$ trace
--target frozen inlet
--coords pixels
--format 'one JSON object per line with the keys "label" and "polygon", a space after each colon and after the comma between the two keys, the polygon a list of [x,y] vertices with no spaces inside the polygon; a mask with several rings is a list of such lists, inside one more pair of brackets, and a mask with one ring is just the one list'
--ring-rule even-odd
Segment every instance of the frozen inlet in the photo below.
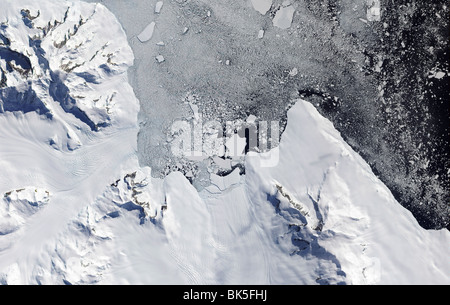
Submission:
{"label": "frozen inlet", "polygon": [[137,37],[139,40],[140,41],[143,43],[151,39],[153,35],[155,26],[155,22],[151,22]]}
{"label": "frozen inlet", "polygon": [[367,0],[367,20],[370,21],[380,21],[381,19],[381,12],[380,1],[378,0]]}

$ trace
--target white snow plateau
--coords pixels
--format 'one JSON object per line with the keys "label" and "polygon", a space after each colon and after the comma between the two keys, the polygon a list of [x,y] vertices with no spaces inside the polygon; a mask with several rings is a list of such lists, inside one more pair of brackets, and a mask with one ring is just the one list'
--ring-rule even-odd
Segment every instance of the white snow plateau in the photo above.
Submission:
{"label": "white snow plateau", "polygon": [[[421,228],[411,213],[402,207],[361,157],[350,148],[329,121],[322,117],[310,103],[298,99],[288,113],[288,123],[278,148],[265,153],[250,153],[246,156],[244,176],[234,172],[225,177],[213,176],[211,186],[198,192],[181,173],[172,173],[164,179],[152,178],[150,168],[138,166],[137,146],[139,102],[128,82],[127,70],[134,64],[134,56],[122,26],[103,4],[58,0],[1,0],[0,21],[0,170],[0,284],[450,284],[450,231],[428,231]],[[251,0],[251,4],[263,15],[268,11],[272,2]],[[280,158],[278,164],[272,167],[261,166],[275,154]],[[151,39],[154,23],[138,38],[144,41]],[[277,16],[278,26],[288,28],[291,22],[281,22]]]}

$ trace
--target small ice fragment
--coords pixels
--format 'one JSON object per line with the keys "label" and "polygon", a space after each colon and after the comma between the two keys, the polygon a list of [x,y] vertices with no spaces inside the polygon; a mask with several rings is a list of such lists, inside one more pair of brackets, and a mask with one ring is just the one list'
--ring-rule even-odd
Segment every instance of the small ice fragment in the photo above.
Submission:
{"label": "small ice fragment", "polygon": [[211,12],[209,11],[207,11],[207,16],[210,17],[211,17]]}
{"label": "small ice fragment", "polygon": [[297,75],[298,73],[298,69],[297,68],[293,68],[289,73],[290,76],[293,77]]}
{"label": "small ice fragment", "polygon": [[225,63],[228,67],[230,64],[230,60],[226,60],[226,63]]}
{"label": "small ice fragment", "polygon": [[162,55],[158,55],[157,57],[156,55],[156,59],[158,63],[161,63],[165,61],[165,59]]}
{"label": "small ice fragment", "polygon": [[189,31],[189,28],[187,27],[186,26],[183,30],[182,34],[184,35],[185,34]]}
{"label": "small ice fragment", "polygon": [[282,29],[287,29],[291,26],[293,19],[293,17],[295,12],[295,8],[291,6],[287,6],[289,7],[281,7],[277,12],[273,20],[273,25]]}
{"label": "small ice fragment", "polygon": [[381,19],[381,10],[380,1],[378,0],[367,0],[367,20],[371,22],[376,21],[380,21]]}
{"label": "small ice fragment", "polygon": [[258,38],[261,39],[265,36],[264,35],[265,31],[262,29],[261,29],[258,34]]}
{"label": "small ice fragment", "polygon": [[434,75],[434,78],[439,79],[440,79],[446,76],[446,73],[445,72],[439,71],[440,72],[436,72]]}
{"label": "small ice fragment", "polygon": [[380,73],[384,62],[383,59],[379,58],[379,59],[375,66],[375,71],[379,73]]}
{"label": "small ice fragment", "polygon": [[248,122],[246,123],[254,123],[256,121],[257,117],[253,115],[249,115],[246,121]]}
{"label": "small ice fragment", "polygon": [[136,37],[143,43],[151,39],[153,35],[155,26],[155,22],[152,22]]}
{"label": "small ice fragment", "polygon": [[165,43],[163,41],[161,41],[155,44],[158,46],[165,46]]}
{"label": "small ice fragment", "polygon": [[380,8],[378,7],[374,7],[370,9],[370,14],[373,16],[379,16],[380,14]]}
{"label": "small ice fragment", "polygon": [[439,79],[443,78],[446,74],[443,72],[437,72],[435,77],[438,79]]}
{"label": "small ice fragment", "polygon": [[263,15],[264,15],[268,12],[272,5],[272,0],[251,0],[254,9],[261,13]]}
{"label": "small ice fragment", "polygon": [[163,1],[158,1],[155,6],[155,13],[159,14],[161,11],[163,5]]}

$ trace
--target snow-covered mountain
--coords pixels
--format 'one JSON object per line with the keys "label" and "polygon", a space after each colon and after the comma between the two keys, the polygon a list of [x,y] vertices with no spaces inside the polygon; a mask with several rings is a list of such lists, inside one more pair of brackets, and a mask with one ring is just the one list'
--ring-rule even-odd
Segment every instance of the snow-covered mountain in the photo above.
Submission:
{"label": "snow-covered mountain", "polygon": [[[0,284],[383,284],[448,284],[450,271],[450,231],[428,231],[421,228],[410,212],[402,207],[359,155],[348,146],[330,122],[321,116],[310,103],[298,99],[288,113],[288,123],[278,148],[265,153],[249,153],[245,159],[245,174],[241,175],[238,168],[226,177],[210,173],[211,185],[199,192],[181,173],[172,173],[163,179],[153,178],[149,167],[140,167],[137,155],[138,116],[139,104],[128,81],[127,69],[133,64],[133,54],[121,25],[103,5],[75,1],[41,0],[1,0],[0,21],[0,63],[2,78],[0,93],[0,166]],[[270,168],[262,165],[274,156],[279,162]]]}

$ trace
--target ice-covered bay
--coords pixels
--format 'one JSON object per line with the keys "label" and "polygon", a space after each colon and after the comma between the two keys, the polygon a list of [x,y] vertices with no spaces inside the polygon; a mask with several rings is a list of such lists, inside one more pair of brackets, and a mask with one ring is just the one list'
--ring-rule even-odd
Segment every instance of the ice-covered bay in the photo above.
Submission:
{"label": "ice-covered bay", "polygon": [[[34,73],[25,81],[19,70],[8,74],[10,86],[22,90],[27,83],[54,116],[39,115],[34,111],[4,111],[0,115],[0,143],[0,189],[3,218],[12,208],[37,207],[30,213],[14,213],[18,229],[0,236],[0,284],[333,284],[436,284],[449,283],[449,231],[427,231],[421,228],[409,212],[400,206],[386,187],[375,177],[370,168],[344,141],[331,123],[322,117],[312,105],[298,99],[288,113],[288,124],[278,148],[263,154],[248,154],[245,161],[246,175],[212,176],[215,187],[198,192],[181,173],[172,173],[163,179],[152,177],[151,168],[139,166],[137,154],[138,114],[139,104],[128,81],[127,69],[132,63],[133,55],[126,43],[127,38],[116,19],[104,6],[80,2],[9,0],[0,14],[0,22],[9,21],[2,35],[13,37],[15,51],[30,55]],[[57,18],[63,25],[48,30],[41,45],[46,50],[48,65],[38,60],[41,49],[28,47],[29,35],[43,34],[41,29],[27,27],[20,12],[23,8],[30,10],[35,25],[45,25]],[[74,115],[57,100],[61,95],[51,94],[49,77],[52,73],[60,75],[58,79],[74,97],[74,105],[86,111],[88,117]],[[62,40],[67,29],[78,23],[80,14],[90,30],[78,29],[76,34],[63,45],[53,42]],[[93,130],[86,122],[97,116],[103,118],[105,113],[110,116],[109,125]],[[133,80],[137,68],[155,69],[154,54],[150,65],[137,56],[130,76]],[[279,156],[279,164],[270,168],[260,166],[273,155]],[[149,76],[148,90],[155,93],[159,88]],[[76,62],[69,65],[76,58],[94,58],[91,63]],[[96,107],[87,102],[98,99]],[[171,111],[161,107],[152,111]],[[97,44],[103,38],[111,41]],[[139,23],[136,34],[143,28]]]}

